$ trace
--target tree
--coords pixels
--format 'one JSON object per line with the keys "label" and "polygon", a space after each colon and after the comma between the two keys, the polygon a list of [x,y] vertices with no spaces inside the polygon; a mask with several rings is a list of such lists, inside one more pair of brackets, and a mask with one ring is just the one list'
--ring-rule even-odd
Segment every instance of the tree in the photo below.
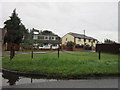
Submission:
{"label": "tree", "polygon": [[41,32],[43,36],[44,35],[56,35],[52,32],[47,30],[45,30]]}
{"label": "tree", "polygon": [[116,42],[109,39],[105,39],[104,42],[105,43],[116,43]]}
{"label": "tree", "polygon": [[[21,23],[20,17],[19,19],[18,14],[16,14],[16,9],[14,9],[12,15],[11,15],[9,20],[7,20],[3,23],[6,25],[4,27],[7,31],[7,32],[4,39],[4,44],[7,43],[18,44],[19,45],[21,43],[23,36],[26,31],[26,30],[25,26]],[[15,53],[14,47],[11,47],[10,52],[10,59],[12,59],[14,57]]]}

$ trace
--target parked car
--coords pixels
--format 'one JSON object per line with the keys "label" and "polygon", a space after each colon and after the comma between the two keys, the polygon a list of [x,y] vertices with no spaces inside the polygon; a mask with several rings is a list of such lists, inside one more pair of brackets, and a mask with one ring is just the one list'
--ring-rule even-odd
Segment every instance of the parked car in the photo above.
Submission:
{"label": "parked car", "polygon": [[52,46],[52,49],[58,49],[58,46]]}
{"label": "parked car", "polygon": [[39,49],[50,49],[50,46],[42,46],[44,47],[39,47]]}

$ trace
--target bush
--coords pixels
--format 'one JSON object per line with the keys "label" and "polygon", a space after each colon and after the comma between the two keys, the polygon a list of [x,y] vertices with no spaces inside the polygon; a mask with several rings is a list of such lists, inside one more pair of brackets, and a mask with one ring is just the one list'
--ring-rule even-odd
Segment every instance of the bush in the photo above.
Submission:
{"label": "bush", "polygon": [[87,45],[83,48],[86,50],[93,50],[91,49],[93,48],[88,45]]}
{"label": "bush", "polygon": [[45,45],[42,43],[37,44],[41,47],[43,47]]}
{"label": "bush", "polygon": [[68,48],[72,49],[75,44],[73,43],[75,42],[69,41],[68,41],[66,45]]}
{"label": "bush", "polygon": [[83,48],[83,45],[80,45],[78,44],[74,47],[77,48]]}
{"label": "bush", "polygon": [[25,49],[32,49],[34,43],[37,43],[33,40],[28,40],[24,41],[22,44],[21,42],[21,47]]}

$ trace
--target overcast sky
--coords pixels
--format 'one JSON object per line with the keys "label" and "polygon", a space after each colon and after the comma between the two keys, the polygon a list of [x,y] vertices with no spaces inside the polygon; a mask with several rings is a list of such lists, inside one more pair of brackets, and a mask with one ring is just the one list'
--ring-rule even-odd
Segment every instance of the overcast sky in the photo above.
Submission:
{"label": "overcast sky", "polygon": [[5,20],[9,19],[9,17],[15,8],[18,14],[18,15],[21,19],[23,24],[29,29],[34,28],[40,30],[50,30],[62,37],[62,35],[63,37],[66,33],[71,32],[82,34],[84,33],[84,28],[87,36],[90,36],[99,40],[100,42],[107,38],[116,41],[118,41],[118,3],[116,2],[31,2],[33,3],[27,2],[22,2],[24,3],[18,2],[9,2],[11,3],[6,2],[1,4],[3,5],[1,6],[0,7],[0,11],[2,11],[2,16],[1,14],[0,19],[2,19],[2,22],[0,23],[0,27],[3,27],[3,24]]}

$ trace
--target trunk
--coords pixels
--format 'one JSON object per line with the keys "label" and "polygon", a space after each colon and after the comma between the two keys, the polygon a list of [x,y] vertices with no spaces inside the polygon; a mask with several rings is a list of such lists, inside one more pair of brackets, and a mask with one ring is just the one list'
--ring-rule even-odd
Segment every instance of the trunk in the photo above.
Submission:
{"label": "trunk", "polygon": [[15,50],[11,49],[10,52],[10,60],[12,60],[14,58],[15,54]]}

